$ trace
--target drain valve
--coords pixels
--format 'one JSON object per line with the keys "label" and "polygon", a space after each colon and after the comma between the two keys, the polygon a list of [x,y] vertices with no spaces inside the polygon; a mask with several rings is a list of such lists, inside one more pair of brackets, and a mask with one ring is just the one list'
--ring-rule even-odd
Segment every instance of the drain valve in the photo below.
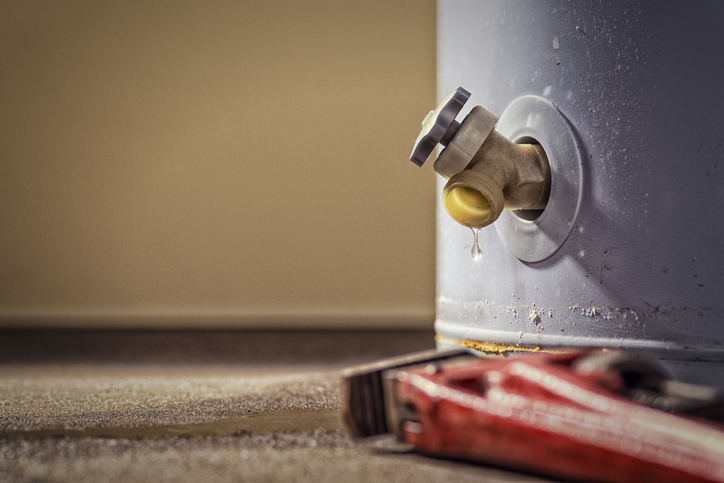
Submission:
{"label": "drain valve", "polygon": [[493,223],[499,218],[504,210],[541,210],[546,207],[551,187],[551,171],[546,152],[531,138],[521,139],[519,145],[494,130],[499,118],[482,107],[476,105],[461,123],[455,119],[470,96],[469,92],[460,87],[429,113],[422,124],[422,130],[415,143],[410,160],[421,167],[431,155],[438,144],[445,146],[433,165],[434,170],[448,181],[443,191],[443,203],[447,211],[454,220],[465,226],[478,229]]}

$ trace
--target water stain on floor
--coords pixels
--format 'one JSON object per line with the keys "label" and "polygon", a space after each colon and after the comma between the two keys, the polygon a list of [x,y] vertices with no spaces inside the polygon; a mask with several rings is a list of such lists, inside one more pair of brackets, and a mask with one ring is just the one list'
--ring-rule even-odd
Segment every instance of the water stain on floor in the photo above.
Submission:
{"label": "water stain on floor", "polygon": [[345,429],[339,410],[319,410],[313,411],[295,410],[263,412],[244,417],[222,418],[209,422],[135,427],[123,426],[90,427],[82,428],[64,428],[0,432],[0,439],[15,440],[31,440],[57,438],[81,439],[90,437],[97,438],[130,439],[181,438],[216,436],[238,436],[248,434],[269,434],[282,431],[291,432],[336,431]]}

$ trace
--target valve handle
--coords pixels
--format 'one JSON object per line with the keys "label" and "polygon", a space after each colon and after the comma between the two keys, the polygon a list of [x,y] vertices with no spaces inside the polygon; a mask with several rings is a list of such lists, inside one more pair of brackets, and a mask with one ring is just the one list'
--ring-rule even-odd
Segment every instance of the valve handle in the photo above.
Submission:
{"label": "valve handle", "polygon": [[410,160],[419,167],[422,167],[437,146],[454,123],[456,117],[471,95],[471,93],[459,86],[455,92],[446,97],[436,109],[429,112],[422,123],[422,129],[413,147]]}

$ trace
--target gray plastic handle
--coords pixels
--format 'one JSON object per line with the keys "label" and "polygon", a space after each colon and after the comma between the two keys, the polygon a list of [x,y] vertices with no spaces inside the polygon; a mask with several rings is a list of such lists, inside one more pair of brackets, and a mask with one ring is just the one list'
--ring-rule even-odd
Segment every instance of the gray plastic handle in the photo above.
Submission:
{"label": "gray plastic handle", "polygon": [[425,163],[432,153],[437,145],[443,138],[466,102],[472,94],[460,86],[456,91],[443,100],[439,106],[434,110],[430,111],[422,123],[422,129],[414,145],[410,160],[415,164],[420,167]]}

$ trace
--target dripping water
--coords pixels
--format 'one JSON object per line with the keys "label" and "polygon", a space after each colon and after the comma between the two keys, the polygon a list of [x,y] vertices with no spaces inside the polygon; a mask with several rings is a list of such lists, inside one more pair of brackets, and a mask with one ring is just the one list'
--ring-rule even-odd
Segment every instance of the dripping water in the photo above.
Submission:
{"label": "dripping water", "polygon": [[474,237],[471,253],[473,259],[476,260],[480,259],[482,255],[482,251],[479,244],[479,238],[480,228],[473,228],[471,227]]}

